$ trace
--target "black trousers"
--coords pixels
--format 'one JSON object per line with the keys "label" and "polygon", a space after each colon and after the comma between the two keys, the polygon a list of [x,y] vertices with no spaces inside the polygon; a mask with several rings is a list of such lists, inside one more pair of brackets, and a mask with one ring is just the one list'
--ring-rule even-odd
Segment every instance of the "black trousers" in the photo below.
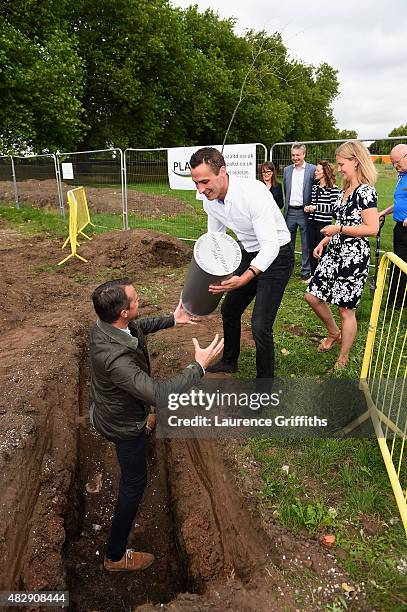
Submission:
{"label": "black trousers", "polygon": [[[390,295],[389,302],[391,303],[395,302],[396,306],[400,307],[403,305],[403,301],[407,278],[406,274],[402,273],[398,268],[394,267],[392,284],[390,288]],[[407,227],[404,227],[402,222],[396,222],[393,231],[393,245],[394,253],[407,262]],[[407,296],[404,302],[404,306],[407,307]]]}
{"label": "black trousers", "polygon": [[319,262],[320,261],[313,256],[313,252],[315,248],[324,237],[321,233],[321,229],[326,226],[330,224],[330,222],[324,222],[316,221],[312,219],[308,219],[307,229],[308,235],[308,244],[310,252],[310,257],[311,275],[313,275]]}
{"label": "black trousers", "polygon": [[[274,359],[273,324],[287,284],[294,266],[294,252],[290,243],[280,248],[279,254],[272,264],[263,272],[244,286],[227,293],[221,308],[224,334],[224,354],[223,359],[228,362],[236,363],[240,353],[241,319],[243,313],[255,297],[255,303],[252,318],[252,335],[256,345],[256,358],[257,378],[274,378]],[[257,253],[249,253],[243,249],[241,263],[235,274],[240,275],[246,270]]]}
{"label": "black trousers", "polygon": [[121,473],[118,496],[113,516],[110,535],[106,551],[106,557],[114,562],[121,559],[125,553],[128,537],[144,491],[147,483],[146,437],[144,433],[138,437],[130,440],[115,440],[116,452],[120,467]]}

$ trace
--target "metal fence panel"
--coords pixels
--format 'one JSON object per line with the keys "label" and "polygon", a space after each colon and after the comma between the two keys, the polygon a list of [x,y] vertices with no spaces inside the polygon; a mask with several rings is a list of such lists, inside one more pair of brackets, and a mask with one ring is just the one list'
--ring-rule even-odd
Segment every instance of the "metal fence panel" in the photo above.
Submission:
{"label": "metal fence panel", "polygon": [[15,176],[15,168],[13,158],[10,156],[0,156],[0,201],[7,202],[15,201],[16,208],[19,208],[19,204],[17,188]]}
{"label": "metal fence panel", "polygon": [[42,154],[41,155],[21,156],[13,156],[13,161],[19,202],[27,202],[39,207],[61,207],[55,154]]}
{"label": "metal fence panel", "polygon": [[350,432],[367,417],[371,417],[404,526],[407,534],[407,465],[405,452],[407,439],[407,289],[405,281],[407,270],[407,263],[392,253],[386,253],[381,260],[376,290],[371,315],[361,374],[361,387],[367,400],[368,411],[348,427]]}
{"label": "metal fence panel", "polygon": [[168,149],[163,147],[158,149],[126,149],[125,154],[126,182],[126,197],[129,223],[129,227],[143,227],[168,233],[183,239],[196,239],[206,231],[206,216],[203,211],[201,201],[196,199],[195,191],[170,189],[168,178],[167,161]]}
{"label": "metal fence panel", "polygon": [[[167,164],[168,148],[148,149],[134,149],[130,148],[125,151],[126,195],[126,203],[130,227],[143,227],[169,233],[179,238],[187,240],[195,240],[207,230],[207,218],[203,210],[201,200],[196,199],[196,191],[186,190],[172,190],[169,186]],[[267,148],[260,143],[256,143],[256,167],[267,159]]]}
{"label": "metal fence panel", "polygon": [[[389,156],[390,150],[396,145],[400,143],[407,143],[407,136],[398,137],[359,139],[358,140],[363,143],[371,150],[372,158],[376,166],[378,173],[378,186],[379,198],[381,194],[382,181],[383,183],[383,195],[388,192],[385,189],[385,182],[391,176],[394,183],[394,173]],[[327,160],[336,163],[335,152],[338,146],[347,140],[327,140],[325,141],[301,141],[301,144],[306,145],[306,161],[310,163],[316,164],[321,160]],[[282,177],[284,167],[291,164],[291,147],[294,142],[280,142],[273,145],[270,150],[270,159],[275,165],[277,170],[277,174]]]}
{"label": "metal fence panel", "polygon": [[125,196],[123,152],[118,148],[90,151],[83,151],[58,153],[57,158],[62,196],[65,202],[67,192],[74,187],[81,186],[85,187],[90,214],[95,213],[108,213],[120,216],[120,224],[125,230],[127,225],[124,207]]}

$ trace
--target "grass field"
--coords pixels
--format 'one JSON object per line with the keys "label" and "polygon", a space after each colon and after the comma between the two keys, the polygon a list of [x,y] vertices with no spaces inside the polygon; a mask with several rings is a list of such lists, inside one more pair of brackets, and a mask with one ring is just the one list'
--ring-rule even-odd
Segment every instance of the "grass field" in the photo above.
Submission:
{"label": "grass field", "polygon": [[[333,551],[356,584],[364,583],[372,609],[398,611],[407,610],[407,547],[404,533],[376,439],[266,439],[252,438],[241,448],[242,456],[250,455],[258,464],[263,485],[258,494],[259,509],[269,511],[285,525],[295,531],[303,530],[313,536],[332,531],[336,537],[336,545]],[[367,286],[357,313],[359,332],[351,355],[350,368],[346,372],[332,373],[337,351],[325,354],[316,352],[316,343],[325,331],[303,300],[305,285],[299,281],[298,258],[296,270],[287,288],[275,327],[277,370],[282,377],[337,377],[359,378],[370,314],[372,296]],[[0,218],[8,226],[30,234],[42,233],[62,239],[67,235],[66,222],[58,214],[27,206],[18,211],[11,205],[0,204]],[[186,237],[198,227],[188,228],[190,222],[198,223],[196,214],[154,221],[129,216],[130,227],[147,227]],[[378,185],[380,209],[386,208],[391,202],[396,173],[390,171],[381,175]],[[122,215],[91,215],[97,232],[121,228]],[[254,350],[244,345],[240,361],[240,376],[251,379],[254,375]],[[391,249],[393,222],[388,218],[382,235],[382,249]],[[178,196],[200,213],[202,204],[195,199],[195,192],[183,192]],[[173,192],[161,185],[142,186],[141,191],[174,196]],[[337,611],[349,609],[345,596],[327,610]],[[203,214],[197,218],[202,220],[201,233],[205,228],[205,218]]]}

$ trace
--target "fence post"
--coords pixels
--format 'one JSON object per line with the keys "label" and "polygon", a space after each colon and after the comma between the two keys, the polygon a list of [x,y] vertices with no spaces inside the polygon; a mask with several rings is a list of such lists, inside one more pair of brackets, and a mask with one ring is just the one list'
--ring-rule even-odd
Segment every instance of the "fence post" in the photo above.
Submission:
{"label": "fence post", "polygon": [[262,147],[264,151],[264,162],[268,161],[267,160],[267,156],[268,154],[267,147],[262,143],[256,143],[255,142],[256,146]]}
{"label": "fence post", "polygon": [[13,181],[13,185],[15,198],[16,208],[20,209],[18,194],[17,184],[16,179],[15,168],[14,163],[13,156],[10,156],[12,173]]}
{"label": "fence post", "polygon": [[63,217],[65,217],[64,203],[63,196],[61,178],[60,166],[59,161],[59,152],[55,155],[53,155],[57,184],[57,189],[59,201],[60,208],[60,212]]}
{"label": "fence post", "polygon": [[123,218],[123,230],[129,230],[128,215],[128,209],[127,188],[127,184],[126,161],[126,151],[124,152],[119,148],[120,153],[121,165],[121,174],[122,196]]}

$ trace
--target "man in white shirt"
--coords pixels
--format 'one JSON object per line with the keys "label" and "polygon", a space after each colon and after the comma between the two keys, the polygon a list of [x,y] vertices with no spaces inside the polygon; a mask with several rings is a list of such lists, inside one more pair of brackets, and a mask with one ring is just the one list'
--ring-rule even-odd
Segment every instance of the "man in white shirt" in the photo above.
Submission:
{"label": "man in white shirt", "polygon": [[310,255],[307,234],[307,217],[304,211],[304,206],[311,204],[311,194],[312,186],[315,176],[316,165],[305,163],[305,158],[306,148],[304,144],[297,143],[293,143],[291,150],[291,157],[294,165],[287,166],[284,170],[283,181],[285,196],[285,206],[284,215],[291,237],[293,248],[295,248],[296,235],[298,226],[300,228],[302,256],[301,269],[301,280],[308,281],[311,275]]}
{"label": "man in white shirt", "polygon": [[226,232],[227,228],[233,230],[241,244],[242,252],[242,262],[232,277],[218,285],[210,285],[209,289],[212,293],[227,292],[221,308],[224,332],[224,351],[222,360],[208,368],[208,372],[236,372],[240,350],[241,318],[243,313],[255,297],[255,303],[252,316],[252,333],[256,346],[256,356],[257,378],[274,378],[274,359],[273,324],[294,264],[294,259],[289,232],[281,212],[266,186],[260,181],[233,177],[228,175],[224,158],[217,149],[206,147],[195,152],[190,159],[191,175],[199,193],[203,195],[204,209],[208,216],[208,231]]}

